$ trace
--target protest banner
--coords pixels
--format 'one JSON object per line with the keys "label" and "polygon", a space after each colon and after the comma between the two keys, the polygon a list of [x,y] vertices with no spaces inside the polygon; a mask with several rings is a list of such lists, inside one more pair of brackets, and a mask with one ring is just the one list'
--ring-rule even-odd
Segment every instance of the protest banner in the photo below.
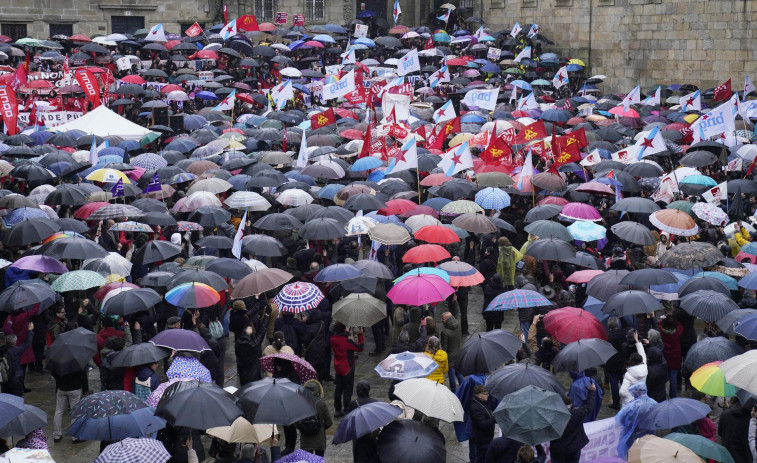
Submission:
{"label": "protest banner", "polygon": [[288,20],[288,13],[286,12],[277,12],[275,16],[275,20],[274,23],[277,24],[286,24]]}
{"label": "protest banner", "polygon": [[293,26],[304,26],[305,22],[305,15],[301,14],[293,14]]}

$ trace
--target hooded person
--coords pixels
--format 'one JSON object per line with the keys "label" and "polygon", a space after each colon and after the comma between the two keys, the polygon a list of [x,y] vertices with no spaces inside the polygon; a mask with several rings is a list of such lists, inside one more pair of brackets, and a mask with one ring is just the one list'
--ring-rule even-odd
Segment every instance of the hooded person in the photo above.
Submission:
{"label": "hooded person", "polygon": [[503,285],[508,289],[512,289],[514,286],[514,281],[516,268],[516,264],[523,258],[523,254],[512,246],[508,238],[504,237],[500,237],[498,241],[499,251],[497,263],[497,272],[502,279]]}
{"label": "hooded person", "polygon": [[260,364],[260,358],[263,354],[262,344],[265,338],[266,333],[265,329],[271,309],[267,309],[260,321],[258,327],[248,323],[241,336],[235,337],[235,353],[237,361],[237,368],[240,378],[240,388],[251,382],[259,380],[262,376],[262,372]]}
{"label": "hooded person", "polygon": [[326,339],[325,334],[328,329],[322,321],[322,314],[320,310],[316,309],[305,312],[305,332],[302,344],[302,355],[305,360],[311,364],[317,373],[320,382],[328,375],[328,365],[326,355]]}
{"label": "hooded person", "polygon": [[570,397],[573,408],[581,408],[593,395],[589,394],[591,384],[595,385],[595,393],[593,396],[595,402],[590,412],[583,417],[583,423],[587,423],[596,420],[598,414],[602,404],[603,394],[601,386],[598,382],[583,371],[579,372],[570,371],[570,375],[573,381],[567,395]]}
{"label": "hooded person", "polygon": [[[353,461],[364,463],[380,463],[380,459],[378,455],[377,444],[378,429],[372,433],[367,434],[353,441]],[[371,403],[378,401],[370,396],[371,385],[369,381],[361,380],[356,385],[356,389],[357,398],[351,402],[347,411],[349,413],[355,410],[359,407]]]}
{"label": "hooded person", "polygon": [[[642,345],[639,341],[637,331],[632,332],[637,352],[630,355],[627,368],[619,391],[621,399],[622,405],[625,405],[633,400],[634,397],[630,391],[631,386],[638,383],[645,383],[648,373],[646,354]],[[646,385],[644,392],[646,395]]]}
{"label": "hooded person", "polygon": [[484,303],[482,309],[483,313],[483,317],[486,323],[486,332],[490,331],[494,329],[500,329],[504,318],[504,310],[486,310],[488,306],[496,296],[506,291],[502,277],[498,274],[494,274],[491,278],[485,285],[483,289],[484,297]]}
{"label": "hooded person", "polygon": [[302,450],[321,456],[323,456],[327,445],[326,440],[326,430],[330,428],[333,424],[333,419],[328,406],[324,400],[324,393],[323,388],[317,380],[309,380],[303,385],[305,389],[315,397],[316,403],[315,409],[316,413],[314,417],[308,418],[296,424],[296,426],[300,433],[300,446]]}
{"label": "hooded person", "polygon": [[627,457],[629,449],[635,440],[645,435],[654,433],[654,431],[641,429],[639,425],[654,408],[658,402],[648,396],[646,384],[641,381],[632,385],[629,389],[632,399],[626,404],[621,409],[615,417],[615,422],[622,427],[621,435],[617,447],[618,455],[624,458]]}
{"label": "hooded person", "polygon": [[657,347],[650,347],[647,351],[647,364],[648,374],[645,381],[647,386],[649,397],[659,402],[666,400],[666,385],[668,382],[668,367],[663,354],[662,350]]}
{"label": "hooded person", "polygon": [[409,322],[403,326],[402,331],[407,331],[409,335],[409,341],[412,345],[420,336],[421,321],[422,317],[422,311],[420,307],[411,307],[409,311]]}

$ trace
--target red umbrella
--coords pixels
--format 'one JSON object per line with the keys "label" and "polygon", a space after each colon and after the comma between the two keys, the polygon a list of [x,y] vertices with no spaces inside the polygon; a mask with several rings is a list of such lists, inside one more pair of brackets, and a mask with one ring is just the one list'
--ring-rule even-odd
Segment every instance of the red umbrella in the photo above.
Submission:
{"label": "red umbrella", "polygon": [[273,373],[275,369],[276,359],[286,362],[291,362],[295,371],[298,375],[302,384],[309,380],[313,379],[317,379],[317,374],[312,365],[305,360],[297,356],[280,352],[275,354],[265,356],[260,358],[260,364],[262,369],[267,372]]}
{"label": "red umbrella", "polygon": [[69,37],[70,42],[71,41],[86,42],[91,42],[91,40],[88,36],[81,34],[76,34]]}
{"label": "red umbrella", "polygon": [[169,50],[180,43],[183,43],[179,40],[172,40],[167,42],[163,45]]}
{"label": "red umbrella", "polygon": [[211,50],[201,50],[194,54],[194,57],[204,59],[212,59],[216,60],[218,59],[218,55],[215,51]]}
{"label": "red umbrella", "polygon": [[102,301],[110,291],[122,288],[129,288],[136,289],[140,288],[138,285],[130,283],[124,282],[115,282],[113,283],[109,283],[103,286],[97,290],[94,294],[95,299]]}
{"label": "red umbrella", "polygon": [[310,40],[312,41],[306,41],[304,45],[314,48],[325,48],[323,44],[317,41],[316,41]]}
{"label": "red umbrella", "polygon": [[634,109],[629,107],[628,110],[624,110],[624,106],[617,106],[610,109],[608,113],[622,117],[635,118],[640,118],[639,114]]}
{"label": "red umbrella", "polygon": [[13,42],[13,39],[10,37],[6,35],[0,35],[0,43],[8,43]]}
{"label": "red umbrella", "polygon": [[160,93],[167,94],[173,91],[184,91],[184,90],[181,86],[174,84],[169,84],[161,89],[160,88]]}
{"label": "red umbrella", "polygon": [[53,86],[52,82],[45,80],[40,79],[38,80],[34,80],[26,84],[26,87],[36,89],[43,89],[52,88]]}
{"label": "red umbrella", "polygon": [[361,140],[365,137],[364,133],[358,130],[354,129],[346,129],[338,134],[342,137],[346,139],[353,140]]}
{"label": "red umbrella", "polygon": [[359,120],[358,116],[353,112],[343,108],[337,108],[335,111],[336,114],[342,118],[351,118],[355,120]]}
{"label": "red umbrella", "polygon": [[417,264],[429,262],[439,262],[443,260],[451,258],[451,256],[449,252],[441,246],[436,244],[426,244],[413,247],[403,255],[402,259],[403,263],[417,263]]}
{"label": "red umbrella", "polygon": [[386,206],[378,210],[378,214],[387,216],[390,215],[397,215],[402,214],[411,210],[417,207],[417,203],[409,200],[403,199],[395,199],[386,202]]}
{"label": "red umbrella", "polygon": [[399,215],[404,218],[408,218],[417,215],[429,215],[435,218],[438,218],[439,214],[438,212],[429,206],[419,205],[413,209],[403,213]]}
{"label": "red umbrella", "polygon": [[421,181],[421,185],[430,187],[443,185],[445,182],[449,181],[449,177],[448,177],[443,173],[434,173],[436,174],[431,174],[426,177]]}
{"label": "red umbrella", "polygon": [[429,243],[444,244],[458,243],[460,239],[454,231],[448,227],[441,225],[428,225],[421,228],[414,233],[415,238]]}
{"label": "red umbrella", "polygon": [[146,83],[146,82],[141,76],[137,75],[127,75],[120,79],[123,81],[129,83],[138,85],[142,85]]}
{"label": "red umbrella", "polygon": [[566,344],[582,339],[593,338],[599,338],[607,341],[607,335],[603,326],[596,317],[589,312],[579,308],[573,307],[566,307],[550,311],[543,319],[545,329],[556,339],[560,342]]}
{"label": "red umbrella", "polygon": [[553,196],[548,196],[538,202],[537,204],[539,205],[550,204],[559,206],[563,206],[569,203],[570,202],[566,199],[561,197]]}
{"label": "red umbrella", "polygon": [[91,202],[83,205],[73,214],[74,218],[87,220],[92,213],[101,208],[110,205],[110,203],[104,202]]}
{"label": "red umbrella", "polygon": [[276,25],[273,24],[269,22],[265,22],[267,23],[260,23],[258,27],[260,31],[269,32],[273,31],[277,29]]}
{"label": "red umbrella", "polygon": [[596,276],[600,274],[605,273],[601,270],[580,270],[582,271],[577,271],[571,274],[566,280],[571,283],[581,284],[586,283]]}

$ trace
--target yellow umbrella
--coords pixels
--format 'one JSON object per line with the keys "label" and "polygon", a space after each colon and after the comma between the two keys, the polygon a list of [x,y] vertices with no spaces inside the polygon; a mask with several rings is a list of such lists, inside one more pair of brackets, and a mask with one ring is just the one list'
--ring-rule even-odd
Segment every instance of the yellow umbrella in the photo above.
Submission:
{"label": "yellow umbrella", "polygon": [[123,282],[125,282],[125,277],[114,273],[107,275],[106,277],[106,283]]}
{"label": "yellow umbrella", "polygon": [[206,433],[230,443],[255,443],[259,444],[271,438],[274,431],[274,425],[270,424],[252,424],[243,417],[239,417],[229,426],[216,427],[207,429]]}
{"label": "yellow umbrella", "polygon": [[102,168],[94,171],[87,175],[86,179],[89,180],[106,183],[115,183],[121,180],[125,184],[130,184],[131,182],[129,178],[122,172],[118,170],[114,169],[106,168]]}
{"label": "yellow umbrella", "polygon": [[575,64],[584,67],[586,66],[584,62],[581,60],[576,58],[569,60],[568,64]]}
{"label": "yellow umbrella", "polygon": [[219,138],[223,139],[227,139],[231,141],[235,141],[240,142],[246,140],[247,137],[241,134],[234,132],[229,132],[222,134]]}
{"label": "yellow umbrella", "polygon": [[246,149],[246,146],[239,142],[235,140],[230,140],[229,142],[229,146],[226,148],[229,150],[237,150]]}
{"label": "yellow umbrella", "polygon": [[451,141],[450,139],[449,146],[450,148],[456,146],[460,145],[465,142],[471,139],[474,135],[470,133],[462,133],[455,135]]}
{"label": "yellow umbrella", "polygon": [[688,123],[692,123],[693,122],[699,118],[699,115],[697,114],[686,114],[688,115],[684,116],[684,120]]}

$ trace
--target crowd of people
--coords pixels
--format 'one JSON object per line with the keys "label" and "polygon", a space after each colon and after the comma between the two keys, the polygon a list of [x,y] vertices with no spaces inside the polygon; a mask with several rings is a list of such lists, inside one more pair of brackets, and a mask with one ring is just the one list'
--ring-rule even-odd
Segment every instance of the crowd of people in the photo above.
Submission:
{"label": "crowd of people", "polygon": [[[4,115],[0,149],[2,231],[0,313],[1,436],[0,451],[53,449],[64,439],[101,442],[98,462],[125,461],[124,455],[145,453],[153,461],[267,462],[327,461],[332,447],[351,441],[354,462],[446,461],[448,422],[473,463],[511,462],[648,461],[644,455],[670,452],[687,461],[757,462],[757,411],[750,374],[757,308],[756,183],[751,176],[757,155],[748,76],[743,91],[732,93],[729,84],[708,90],[677,82],[619,95],[602,92],[603,76],[586,76],[583,61],[555,55],[536,24],[492,31],[476,17],[449,22],[450,10],[441,9],[436,28],[379,27],[368,13],[346,25],[283,28],[265,24],[246,34],[234,21],[185,38],[156,28],[133,35],[6,40],[0,50],[10,56],[8,78],[23,78],[13,86],[21,112],[91,111],[101,104],[153,132],[137,141],[113,134],[58,130],[34,116],[17,128]],[[23,400],[31,374],[52,375],[57,396],[51,435],[45,435],[44,411]],[[97,76],[101,93],[93,99],[71,78],[58,87],[33,73],[86,69]],[[589,426],[603,415],[615,423],[618,444],[590,456],[584,449],[596,438]],[[389,391],[358,373],[359,363],[369,362]],[[328,85],[354,82],[351,92],[331,97]],[[416,57],[415,70],[405,75],[403,65]],[[470,322],[472,313],[481,313],[483,323]],[[160,123],[157,108],[172,118]]]}

